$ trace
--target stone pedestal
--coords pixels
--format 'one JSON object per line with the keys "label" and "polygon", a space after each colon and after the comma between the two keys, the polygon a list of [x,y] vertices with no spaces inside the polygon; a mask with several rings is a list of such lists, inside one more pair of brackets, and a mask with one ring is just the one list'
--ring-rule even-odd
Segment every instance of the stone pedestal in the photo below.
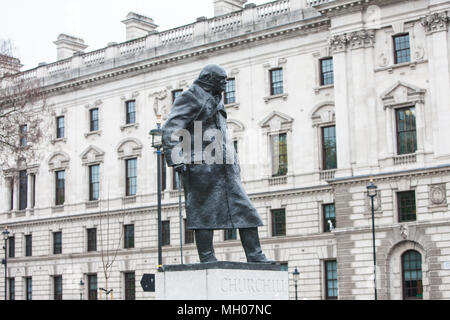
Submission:
{"label": "stone pedestal", "polygon": [[289,289],[288,280],[288,271],[281,271],[281,266],[276,264],[243,263],[237,262],[215,262],[211,263],[176,265],[165,265],[162,272],[156,273],[156,299],[161,300],[288,300],[288,293]]}

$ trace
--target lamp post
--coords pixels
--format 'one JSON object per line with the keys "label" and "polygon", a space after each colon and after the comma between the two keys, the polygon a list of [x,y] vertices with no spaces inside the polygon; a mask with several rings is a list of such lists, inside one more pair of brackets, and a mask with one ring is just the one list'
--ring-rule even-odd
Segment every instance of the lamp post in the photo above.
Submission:
{"label": "lamp post", "polygon": [[80,289],[80,300],[84,300],[83,299],[84,286],[85,284],[82,279],[81,279],[79,283]]}
{"label": "lamp post", "polygon": [[151,130],[150,134],[152,137],[152,147],[156,149],[157,157],[157,202],[158,224],[158,270],[160,271],[162,268],[162,239],[161,216],[161,156],[162,140],[161,119],[161,115],[157,115],[157,119],[156,124],[157,124],[157,128]]}
{"label": "lamp post", "polygon": [[293,273],[294,284],[295,288],[295,300],[298,300],[297,281],[298,283],[299,276],[300,274],[297,268],[298,267],[296,267]]}
{"label": "lamp post", "polygon": [[4,240],[4,253],[5,255],[3,261],[4,266],[5,264],[4,283],[4,299],[7,300],[7,244],[9,233],[10,233],[6,225],[4,229],[2,232]]}
{"label": "lamp post", "polygon": [[372,227],[373,249],[373,253],[374,275],[374,295],[376,301],[377,299],[377,293],[376,272],[376,257],[375,236],[375,232],[374,211],[374,199],[377,195],[377,186],[374,184],[372,176],[370,180],[369,184],[367,185],[368,195],[371,199],[371,207],[372,223]]}

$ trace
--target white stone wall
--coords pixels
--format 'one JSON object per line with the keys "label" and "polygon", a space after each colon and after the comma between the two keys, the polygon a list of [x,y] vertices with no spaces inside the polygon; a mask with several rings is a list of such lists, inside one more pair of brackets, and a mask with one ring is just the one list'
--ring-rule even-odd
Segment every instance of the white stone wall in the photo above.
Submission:
{"label": "white stone wall", "polygon": [[[118,67],[124,74],[98,78],[75,89],[66,89],[48,97],[52,112],[45,125],[51,138],[42,142],[43,155],[37,170],[36,207],[23,212],[9,211],[9,190],[5,178],[0,184],[0,221],[16,238],[16,257],[8,260],[8,275],[16,278],[16,299],[25,298],[24,277],[33,276],[33,299],[53,299],[51,275],[63,275],[63,299],[79,299],[79,280],[87,281],[87,274],[98,273],[98,288],[105,286],[101,253],[108,233],[110,250],[118,248],[108,287],[114,289],[114,299],[124,299],[123,271],[136,271],[136,299],[153,299],[155,294],[142,292],[139,282],[144,273],[155,273],[157,260],[156,191],[156,158],[148,132],[155,127],[154,103],[157,93],[166,90],[169,98],[159,101],[158,107],[170,107],[171,90],[188,88],[206,63],[220,63],[236,81],[237,103],[227,107],[228,119],[239,142],[239,154],[244,184],[265,225],[259,229],[263,249],[269,258],[288,263],[290,276],[290,298],[295,296],[292,273],[296,266],[301,273],[298,287],[300,299],[325,299],[324,260],[338,260],[339,299],[373,299],[371,216],[366,187],[369,175],[375,175],[381,205],[376,212],[379,297],[386,299],[402,299],[399,256],[408,248],[416,246],[423,254],[425,299],[450,298],[450,274],[443,266],[450,258],[449,220],[448,211],[450,180],[447,119],[450,115],[446,85],[450,78],[447,27],[429,33],[420,20],[431,12],[449,11],[450,1],[442,1],[431,8],[428,0],[418,0],[411,4],[396,0],[389,6],[372,8],[376,14],[375,25],[371,24],[374,13],[364,6],[352,13],[332,14],[313,18],[317,25],[301,20],[298,15],[286,15],[258,21],[253,34],[270,34],[272,26],[289,31],[233,47],[207,51],[214,44],[197,39],[185,44],[166,45],[162,51],[175,57],[197,45],[206,50],[199,57],[134,71],[123,65]],[[395,127],[395,107],[416,105],[418,150],[412,159],[399,159],[396,154]],[[164,193],[162,219],[170,221],[171,245],[163,248],[163,264],[180,263],[178,197],[172,189],[172,170],[167,170],[167,189]],[[320,125],[336,123],[338,158],[337,180],[323,177],[321,170]],[[288,172],[286,183],[272,181],[269,136],[281,126],[288,139]],[[399,224],[396,206],[396,191],[416,191],[417,221]],[[393,66],[392,35],[410,31],[412,63]],[[240,241],[223,241],[223,231],[216,231],[215,241],[218,259],[246,261]],[[137,197],[125,198],[124,158],[138,157]],[[88,164],[100,163],[100,202],[88,202]],[[63,207],[54,207],[54,170],[66,169],[66,200]],[[319,59],[333,55],[335,86],[319,86]],[[272,237],[270,209],[286,208],[286,236]],[[337,227],[332,233],[323,233],[322,204],[336,203]],[[361,38],[352,38],[342,46],[327,42],[331,37],[373,28],[374,40],[358,42]],[[283,67],[284,95],[270,97],[269,69]],[[135,224],[135,249],[123,249],[122,229],[124,224]],[[125,126],[125,101],[136,99],[137,125]],[[86,253],[86,228],[97,228],[97,252]],[[99,107],[99,132],[88,135],[89,109]],[[247,36],[234,30],[213,36],[223,42],[244,41]],[[61,255],[52,255],[52,232],[62,230],[63,248]],[[65,116],[65,139],[54,141],[55,117]],[[198,263],[195,245],[184,245],[184,263]],[[437,204],[431,200],[431,191],[435,186],[444,187],[446,200]],[[24,238],[26,234],[33,234],[33,257],[24,257]],[[88,78],[92,72],[108,73],[107,63],[83,69]],[[59,80],[70,75],[70,71],[46,79],[57,88]],[[123,58],[140,67],[139,54]],[[303,11],[306,17],[314,9],[308,8]],[[406,237],[402,236],[400,228],[407,228]],[[0,298],[4,283],[0,280]]]}

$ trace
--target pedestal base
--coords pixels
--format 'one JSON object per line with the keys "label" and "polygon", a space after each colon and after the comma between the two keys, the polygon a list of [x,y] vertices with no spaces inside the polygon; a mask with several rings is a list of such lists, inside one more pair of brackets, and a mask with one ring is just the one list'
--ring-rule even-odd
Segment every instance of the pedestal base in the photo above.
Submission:
{"label": "pedestal base", "polygon": [[156,273],[156,299],[161,300],[288,300],[288,271],[281,271],[281,266],[276,264],[244,263],[236,262],[215,262],[211,263],[176,265],[165,265],[162,272]]}

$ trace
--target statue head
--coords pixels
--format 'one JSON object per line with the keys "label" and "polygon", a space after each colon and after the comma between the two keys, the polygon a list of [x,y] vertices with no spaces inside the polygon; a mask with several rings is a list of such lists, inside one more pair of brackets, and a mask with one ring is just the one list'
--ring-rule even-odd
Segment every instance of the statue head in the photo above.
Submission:
{"label": "statue head", "polygon": [[200,73],[198,78],[197,78],[196,82],[205,89],[213,94],[221,94],[226,89],[227,77],[227,73],[223,68],[218,65],[214,64],[210,64],[205,66]]}

